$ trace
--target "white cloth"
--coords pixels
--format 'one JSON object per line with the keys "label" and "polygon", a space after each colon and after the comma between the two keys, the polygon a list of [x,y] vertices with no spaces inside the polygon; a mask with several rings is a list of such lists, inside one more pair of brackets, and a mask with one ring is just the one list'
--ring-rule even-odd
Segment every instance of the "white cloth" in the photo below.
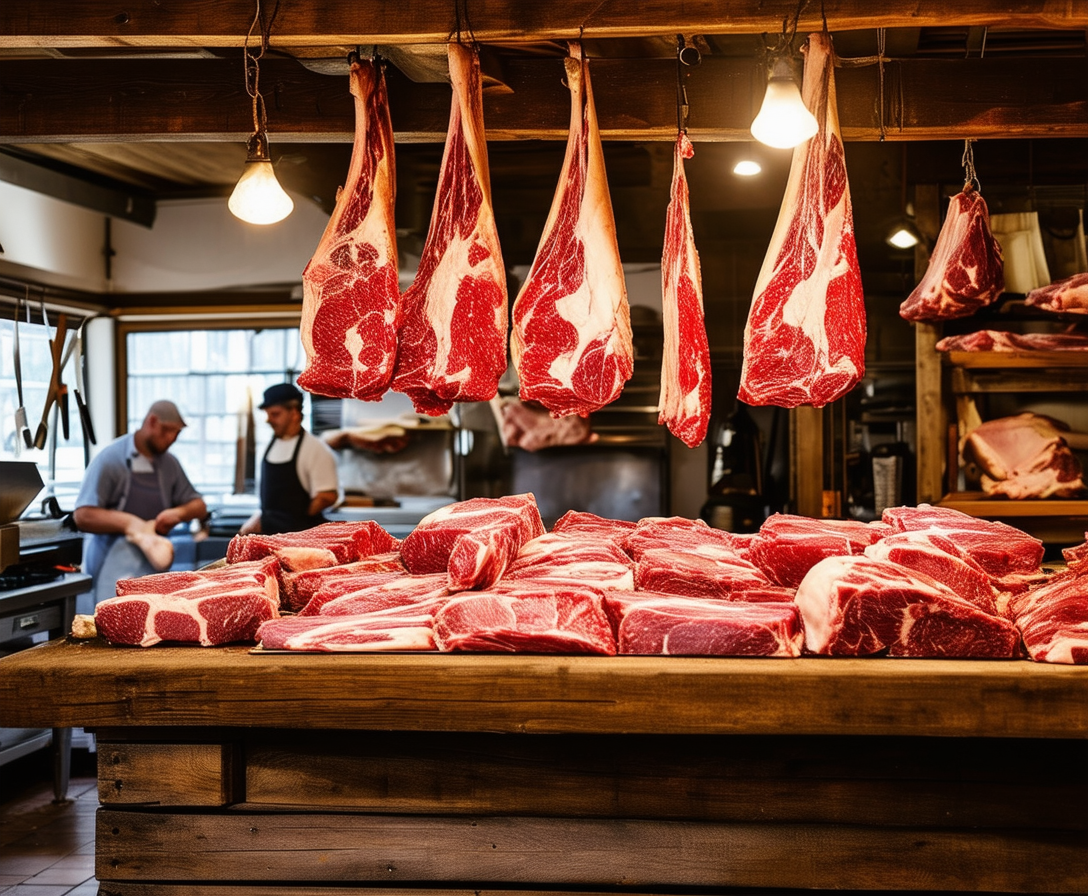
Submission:
{"label": "white cloth", "polygon": [[[299,453],[296,469],[300,482],[311,498],[324,491],[339,491],[339,481],[336,455],[320,438],[310,437],[303,440]],[[287,439],[275,439],[270,448],[266,459],[270,464],[289,463],[292,458],[300,435]]]}

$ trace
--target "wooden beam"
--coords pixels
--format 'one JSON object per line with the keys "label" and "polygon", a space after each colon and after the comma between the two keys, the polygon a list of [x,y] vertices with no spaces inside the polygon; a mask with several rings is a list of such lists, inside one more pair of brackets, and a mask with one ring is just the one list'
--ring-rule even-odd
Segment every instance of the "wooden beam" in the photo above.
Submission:
{"label": "wooden beam", "polygon": [[[601,3],[597,0],[551,0],[547,3],[526,3],[522,0],[492,0],[469,4],[469,23],[477,41],[574,40],[583,29],[585,38],[633,37],[646,35],[776,33],[796,11],[797,0],[689,0],[682,4],[665,0],[643,0],[639,3]],[[123,5],[103,0],[6,0],[0,7],[0,47],[239,47],[253,17],[253,4],[202,0],[168,4],[152,0],[129,0]],[[1023,29],[1088,27],[1088,5],[1067,0],[941,0],[827,0],[805,4],[797,27],[802,31],[823,28],[822,10],[830,30],[940,26],[997,26]],[[308,46],[445,41],[457,28],[455,5],[448,0],[417,0],[413,2],[359,2],[355,0],[295,0],[281,5],[271,29],[273,46]]]}
{"label": "wooden beam", "polygon": [[[0,132],[7,143],[166,141],[244,141],[251,128],[251,109],[238,60],[49,60],[0,61]],[[889,140],[1088,136],[1088,61],[1082,58],[995,59],[916,59],[896,61],[885,66],[884,135]],[[673,140],[675,136],[675,62],[667,59],[597,59],[590,64],[602,135],[611,140]],[[351,142],[355,111],[345,78],[316,74],[292,60],[268,59],[262,66],[262,84],[268,105],[269,131],[273,142]],[[485,96],[485,119],[490,140],[566,139],[570,98],[563,84],[561,58],[509,59],[504,68],[512,92]],[[694,141],[750,141],[749,127],[762,97],[763,76],[756,60],[709,56],[688,75],[689,129]],[[451,99],[446,84],[413,83],[391,67],[388,78],[394,131],[399,142],[444,141]],[[871,66],[839,69],[836,74],[843,136],[854,141],[881,139],[879,72]]]}

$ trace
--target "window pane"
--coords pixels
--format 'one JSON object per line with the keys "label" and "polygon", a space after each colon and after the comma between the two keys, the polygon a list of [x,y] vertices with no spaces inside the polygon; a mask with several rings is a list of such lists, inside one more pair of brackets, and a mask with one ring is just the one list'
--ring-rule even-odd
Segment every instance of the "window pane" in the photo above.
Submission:
{"label": "window pane", "polygon": [[[197,489],[208,495],[225,494],[233,491],[239,430],[249,394],[255,409],[265,388],[277,382],[293,381],[301,369],[303,358],[298,328],[266,328],[258,330],[200,330],[188,332],[132,332],[127,336],[129,429],[138,428],[149,405],[160,397],[175,400],[188,424],[172,449]],[[265,437],[261,412],[254,409],[258,441]],[[305,402],[306,426],[310,428],[312,402]]]}

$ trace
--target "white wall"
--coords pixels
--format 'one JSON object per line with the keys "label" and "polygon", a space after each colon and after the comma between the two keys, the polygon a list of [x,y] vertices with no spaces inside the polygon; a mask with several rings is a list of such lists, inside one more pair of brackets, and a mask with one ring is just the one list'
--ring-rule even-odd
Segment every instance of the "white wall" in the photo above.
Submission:
{"label": "white wall", "polygon": [[313,253],[330,217],[312,202],[295,196],[295,209],[288,218],[277,224],[266,226],[247,224],[229,214],[225,198],[160,202],[153,228],[148,229],[129,222],[114,221],[112,242],[116,253],[113,265],[113,292],[197,291],[294,283],[301,283],[302,272]]}
{"label": "white wall", "polygon": [[0,243],[4,251],[0,259],[5,270],[13,274],[61,287],[97,292],[106,291],[104,246],[105,242],[105,216],[6,182],[0,182]]}

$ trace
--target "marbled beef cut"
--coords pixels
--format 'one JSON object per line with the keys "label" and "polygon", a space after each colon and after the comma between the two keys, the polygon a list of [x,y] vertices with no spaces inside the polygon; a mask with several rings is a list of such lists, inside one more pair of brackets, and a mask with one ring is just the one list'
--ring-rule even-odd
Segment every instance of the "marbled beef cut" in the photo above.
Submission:
{"label": "marbled beef cut", "polygon": [[544,528],[534,495],[527,493],[499,498],[475,498],[442,507],[423,518],[401,544],[401,555],[406,568],[413,574],[448,572],[450,591],[489,587],[497,582],[523,545],[531,539],[544,534]]}
{"label": "marbled beef cut", "polygon": [[671,197],[666,216],[665,240],[662,261],[662,314],[664,335],[659,406],[659,424],[667,425],[670,432],[690,447],[695,447],[705,439],[711,411],[711,367],[709,346],[705,325],[700,264],[690,220],[688,185],[684,169],[684,159],[693,157],[694,150],[687,134],[682,132],[675,143]]}
{"label": "marbled beef cut", "polygon": [[984,611],[932,577],[888,561],[861,556],[833,556],[820,561],[807,574],[797,590],[796,602],[803,616],[806,649],[814,653],[844,656],[863,656],[884,653],[896,657],[1013,658],[1019,654],[1020,634],[1012,622]]}
{"label": "marbled beef cut", "polygon": [[447,51],[453,96],[449,125],[430,225],[414,281],[404,294],[393,390],[409,395],[417,412],[435,416],[447,412],[456,401],[487,401],[497,394],[499,379],[507,367],[507,338],[508,324],[506,278],[493,212],[483,115],[481,73],[477,49],[451,42]]}
{"label": "marbled beef cut", "polygon": [[958,194],[951,198],[948,212],[923,278],[900,307],[900,317],[913,321],[933,321],[965,317],[994,302],[1004,290],[1003,258],[1000,245],[990,230],[988,208],[980,194],[969,184]]}
{"label": "marbled beef cut", "polygon": [[455,596],[435,615],[434,632],[438,650],[525,653],[615,654],[616,648],[612,630],[604,611],[601,592],[586,587],[525,583],[499,591],[486,591]]}
{"label": "marbled beef cut", "polygon": [[355,131],[353,151],[345,186],[338,194],[333,214],[303,275],[303,302],[300,333],[308,364],[297,380],[300,387],[318,395],[376,400],[388,389],[394,368],[400,300],[394,215],[395,191],[394,141],[382,64],[372,60],[354,60],[351,65],[350,86],[355,99]]}
{"label": "marbled beef cut", "polygon": [[802,93],[806,105],[820,124],[816,135],[795,148],[785,196],[763,266],[758,276],[744,336],[744,350],[739,398],[748,405],[823,406],[847,393],[863,377],[866,324],[864,300],[856,249],[850,195],[836,106],[833,51],[829,33],[812,33],[808,39]]}
{"label": "marbled beef cut", "polygon": [[511,354],[520,378],[520,398],[543,404],[555,418],[575,414],[585,417],[616,399],[633,371],[633,348],[630,316],[588,69],[579,44],[571,42],[565,77],[571,94],[572,112],[567,147],[558,187],[532,267],[514,304]]}
{"label": "marbled beef cut", "polygon": [[1026,297],[1025,303],[1048,311],[1078,314],[1088,314],[1088,272],[1077,274],[1031,291]]}

